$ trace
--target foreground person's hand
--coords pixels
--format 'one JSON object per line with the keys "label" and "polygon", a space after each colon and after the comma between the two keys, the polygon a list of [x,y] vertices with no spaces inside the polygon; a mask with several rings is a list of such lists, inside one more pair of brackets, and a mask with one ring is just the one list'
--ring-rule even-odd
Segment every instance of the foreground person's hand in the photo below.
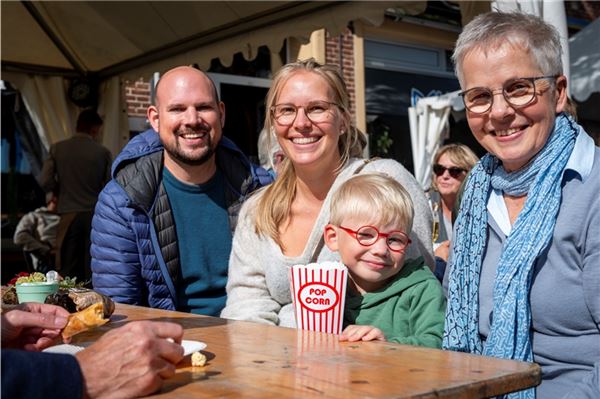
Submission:
{"label": "foreground person's hand", "polygon": [[[175,373],[175,366],[183,357],[183,349],[180,344],[184,329],[179,324],[163,322],[136,321],[114,330],[108,332],[92,345],[76,355],[82,371],[84,381],[85,397],[92,398],[129,398],[148,395],[159,390],[162,386],[164,379],[172,377]],[[166,338],[171,338],[176,342],[171,342]]]}
{"label": "foreground person's hand", "polygon": [[23,349],[31,351],[39,351],[53,344],[60,334],[61,329],[65,327],[70,313],[65,309],[61,307],[53,305],[37,303],[23,303],[2,314],[1,333],[2,347]]}

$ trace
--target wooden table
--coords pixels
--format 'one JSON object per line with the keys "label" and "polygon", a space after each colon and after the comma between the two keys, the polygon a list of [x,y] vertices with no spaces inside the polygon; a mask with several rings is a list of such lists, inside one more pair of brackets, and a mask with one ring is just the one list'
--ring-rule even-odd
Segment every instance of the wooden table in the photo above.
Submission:
{"label": "wooden table", "polygon": [[189,355],[180,363],[175,377],[168,380],[157,398],[183,398],[224,397],[272,398],[317,396],[331,398],[369,397],[376,398],[480,398],[494,396],[540,384],[541,372],[539,366],[534,364],[389,343],[376,342],[340,343],[335,335],[325,334],[169,311],[118,304],[110,322],[95,330],[75,337],[74,343],[97,339],[103,332],[134,320],[156,320],[177,322],[185,328],[184,339],[197,340],[207,343],[207,348],[202,352],[209,358],[205,367],[192,367]]}

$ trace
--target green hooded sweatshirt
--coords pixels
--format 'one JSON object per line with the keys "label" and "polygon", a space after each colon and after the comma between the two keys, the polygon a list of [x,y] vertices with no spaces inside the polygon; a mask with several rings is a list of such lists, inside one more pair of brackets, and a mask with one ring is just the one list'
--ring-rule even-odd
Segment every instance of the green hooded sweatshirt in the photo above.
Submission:
{"label": "green hooded sweatshirt", "polygon": [[369,325],[379,328],[384,334],[388,342],[392,342],[436,348],[441,348],[445,314],[446,302],[440,283],[423,261],[423,258],[408,260],[389,284],[376,291],[361,295],[349,290],[346,299],[344,318],[344,327],[351,325]]}

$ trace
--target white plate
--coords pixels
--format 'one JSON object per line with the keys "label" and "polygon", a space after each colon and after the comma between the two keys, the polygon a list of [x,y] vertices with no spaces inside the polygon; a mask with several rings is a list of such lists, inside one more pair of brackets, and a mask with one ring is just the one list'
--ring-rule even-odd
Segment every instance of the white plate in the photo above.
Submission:
{"label": "white plate", "polygon": [[206,348],[207,346],[206,344],[200,341],[186,340],[182,340],[181,346],[182,345],[184,349],[184,356],[186,356],[198,351],[200,351]]}
{"label": "white plate", "polygon": [[52,346],[43,350],[43,352],[50,353],[67,354],[74,355],[78,352],[84,349],[92,343],[81,343],[82,346],[78,345],[67,344],[63,344]]}
{"label": "white plate", "polygon": [[[45,349],[43,352],[51,353],[68,354],[74,355],[78,352],[84,349],[88,346],[92,344],[91,342],[85,342],[83,343],[79,343],[79,345],[65,344],[56,345]],[[205,349],[208,346],[204,343],[199,341],[187,340],[182,340],[181,344],[184,349],[184,357],[198,351]]]}

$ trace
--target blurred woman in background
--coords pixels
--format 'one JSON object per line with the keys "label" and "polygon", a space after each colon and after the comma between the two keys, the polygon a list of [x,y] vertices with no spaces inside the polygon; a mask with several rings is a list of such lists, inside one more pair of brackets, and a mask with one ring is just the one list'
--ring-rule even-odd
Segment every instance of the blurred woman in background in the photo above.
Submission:
{"label": "blurred woman in background", "polygon": [[452,236],[453,224],[460,205],[459,195],[463,182],[471,169],[477,162],[478,158],[469,147],[462,144],[449,144],[441,147],[434,156],[432,172],[432,188],[427,192],[433,215],[432,236],[434,252],[436,259],[436,266],[434,272],[438,280],[442,281],[445,271]]}
{"label": "blurred woman in background", "polygon": [[[452,227],[454,218],[453,211],[457,206],[456,201],[462,183],[471,169],[477,163],[478,158],[469,147],[462,144],[449,144],[441,147],[434,156],[432,172],[432,185],[429,195],[434,218],[434,223],[433,240],[435,249],[442,243],[451,239],[452,233]],[[438,226],[434,226],[437,221]]]}

